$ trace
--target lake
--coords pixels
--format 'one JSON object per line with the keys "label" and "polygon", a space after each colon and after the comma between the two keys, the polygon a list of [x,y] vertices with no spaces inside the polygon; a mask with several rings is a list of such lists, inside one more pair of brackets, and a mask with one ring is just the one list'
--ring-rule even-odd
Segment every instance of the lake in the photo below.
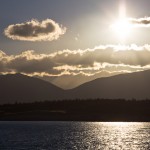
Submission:
{"label": "lake", "polygon": [[150,150],[150,123],[135,123],[129,122],[131,123],[123,122],[54,122],[50,121],[44,122],[29,122],[27,121],[21,122],[15,121],[17,122],[0,122],[0,150],[82,150],[86,149],[91,150],[121,150],[119,149],[128,150]]}

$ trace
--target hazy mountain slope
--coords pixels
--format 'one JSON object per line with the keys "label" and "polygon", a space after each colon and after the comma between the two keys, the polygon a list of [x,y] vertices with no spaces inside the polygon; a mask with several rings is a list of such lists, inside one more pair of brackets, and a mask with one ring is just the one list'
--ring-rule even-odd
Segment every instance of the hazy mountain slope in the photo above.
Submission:
{"label": "hazy mountain slope", "polygon": [[9,103],[7,102],[13,103],[17,101],[22,102],[29,102],[43,100],[51,100],[55,99],[60,98],[64,95],[64,90],[55,86],[54,85],[40,79],[35,78],[26,76],[21,74],[10,74],[6,75],[1,75],[0,78],[0,103]]}
{"label": "hazy mountain slope", "polygon": [[75,96],[73,97],[86,98],[113,98],[111,99],[118,98],[124,98],[129,99],[134,98],[141,99],[146,98],[150,98],[150,70],[146,70],[148,71],[145,71],[133,73],[118,75],[110,77],[102,78],[97,79],[84,84],[74,89],[70,90],[71,95]]}
{"label": "hazy mountain slope", "polygon": [[93,98],[91,99],[98,98],[106,98],[115,99],[119,98],[130,99],[134,98],[139,99],[146,99],[146,98],[150,99],[150,70],[146,70],[148,71],[137,72],[135,73],[123,74],[110,77],[101,78],[85,83],[74,89],[70,90],[66,90],[66,91],[50,83],[40,79],[32,77],[29,77],[21,74],[7,75],[0,75],[0,104],[4,103],[25,102],[41,101],[48,100],[54,100],[73,99],[78,98],[82,99]]}

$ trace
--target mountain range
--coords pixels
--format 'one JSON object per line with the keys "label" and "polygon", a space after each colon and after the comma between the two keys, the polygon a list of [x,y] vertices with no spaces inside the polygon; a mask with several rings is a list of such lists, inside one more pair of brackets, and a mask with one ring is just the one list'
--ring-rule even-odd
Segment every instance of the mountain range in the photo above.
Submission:
{"label": "mountain range", "polygon": [[55,100],[62,97],[64,93],[64,90],[48,82],[37,78],[31,77],[21,74],[9,74],[5,75],[1,75],[0,78],[0,103],[6,103],[25,102],[42,101],[47,100]]}
{"label": "mountain range", "polygon": [[126,99],[150,99],[150,70],[146,70],[146,71],[137,72],[118,75],[96,79],[94,80],[81,85],[78,87],[72,90],[71,89],[72,95],[74,95],[75,97],[86,98],[84,99],[91,98],[100,98],[117,99],[121,98]]}
{"label": "mountain range", "polygon": [[30,102],[39,101],[52,100],[75,99],[91,99],[102,98],[117,99],[121,98],[126,99],[150,99],[150,70],[145,70],[147,71],[142,71],[138,72],[122,74],[109,77],[105,77],[96,79],[92,81],[85,83],[73,89],[68,90],[64,90],[46,81],[37,78],[31,77],[21,74],[14,74],[0,75],[0,104],[10,103],[21,102]]}

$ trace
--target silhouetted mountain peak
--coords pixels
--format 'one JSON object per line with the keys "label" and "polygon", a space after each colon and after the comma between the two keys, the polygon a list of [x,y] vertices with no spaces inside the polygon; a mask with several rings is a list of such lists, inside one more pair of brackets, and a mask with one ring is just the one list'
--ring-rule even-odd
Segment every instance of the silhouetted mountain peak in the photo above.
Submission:
{"label": "silhouetted mountain peak", "polygon": [[64,90],[48,82],[37,78],[31,77],[22,74],[16,73],[18,74],[14,74],[0,75],[0,101],[1,99],[0,103],[13,103],[17,101],[22,102],[29,102],[47,100],[54,100],[58,99],[64,95]]}
{"label": "silhouetted mountain peak", "polygon": [[124,80],[130,78],[128,79],[132,78],[133,79],[135,77],[140,77],[144,79],[145,77],[148,78],[146,77],[150,78],[150,70],[144,70],[146,71],[141,71],[129,73],[114,75],[115,76],[106,77],[98,78],[93,80],[85,83],[75,88],[76,89],[83,86],[87,86],[88,83],[90,84],[93,83],[91,84],[101,82],[103,80],[107,80],[108,81],[116,79],[118,79],[122,78],[123,79],[124,77]]}
{"label": "silhouetted mountain peak", "polygon": [[86,98],[106,98],[115,99],[119,98],[132,99],[132,98],[141,99],[150,98],[150,70],[146,70],[146,71],[137,72],[124,74],[112,76],[113,77],[107,77],[96,79],[92,81],[85,83],[76,88],[71,90],[73,96],[74,95],[75,97]]}
{"label": "silhouetted mountain peak", "polygon": [[18,102],[32,102],[36,101],[53,100],[74,99],[79,98],[81,99],[98,98],[119,99],[117,98],[132,99],[132,98],[139,99],[146,99],[146,98],[150,99],[150,70],[149,70],[144,71],[117,75],[111,77],[99,78],[81,85],[78,87],[74,89],[70,90],[64,90],[46,81],[37,78],[31,77],[18,73],[16,74],[0,75],[0,103],[13,103],[17,101]]}

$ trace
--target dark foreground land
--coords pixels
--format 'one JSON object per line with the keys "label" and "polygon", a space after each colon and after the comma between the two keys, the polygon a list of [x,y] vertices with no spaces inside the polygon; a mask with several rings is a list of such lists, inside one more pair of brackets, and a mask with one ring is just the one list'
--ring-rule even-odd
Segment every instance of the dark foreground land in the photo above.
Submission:
{"label": "dark foreground land", "polygon": [[17,121],[48,121],[46,120],[53,121],[128,121],[149,122],[150,120],[150,100],[139,100],[141,101],[133,100],[124,100],[120,99],[116,100],[100,99],[96,99],[98,100],[75,100],[53,101],[37,102],[31,103],[9,104],[1,105],[0,108],[0,120],[3,121],[7,120],[8,121],[12,121],[10,120]]}

